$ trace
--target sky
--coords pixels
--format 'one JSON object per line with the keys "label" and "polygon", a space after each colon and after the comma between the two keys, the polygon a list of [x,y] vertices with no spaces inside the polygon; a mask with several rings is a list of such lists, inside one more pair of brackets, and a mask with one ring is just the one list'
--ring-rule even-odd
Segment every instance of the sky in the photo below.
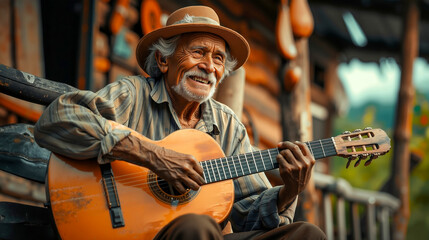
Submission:
{"label": "sky", "polygon": [[[376,63],[365,63],[355,59],[347,63],[341,64],[338,69],[338,74],[343,84],[350,103],[350,107],[357,107],[362,105],[369,101],[387,104],[395,104],[398,93],[400,81],[400,70],[398,65],[394,59],[385,58]],[[428,95],[429,93],[429,64],[425,59],[419,58],[414,62],[413,82],[415,89],[419,89],[419,91]]]}

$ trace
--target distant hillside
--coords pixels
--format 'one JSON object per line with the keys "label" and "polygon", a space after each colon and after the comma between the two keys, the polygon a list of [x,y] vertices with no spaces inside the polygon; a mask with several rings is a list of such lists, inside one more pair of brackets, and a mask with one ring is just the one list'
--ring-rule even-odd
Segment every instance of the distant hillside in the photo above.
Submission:
{"label": "distant hillside", "polygon": [[347,118],[355,121],[360,122],[364,116],[370,108],[375,108],[374,117],[374,122],[381,125],[377,126],[386,129],[392,129],[395,121],[395,113],[396,105],[392,104],[392,105],[381,104],[376,102],[370,102],[358,107],[351,107],[348,113]]}

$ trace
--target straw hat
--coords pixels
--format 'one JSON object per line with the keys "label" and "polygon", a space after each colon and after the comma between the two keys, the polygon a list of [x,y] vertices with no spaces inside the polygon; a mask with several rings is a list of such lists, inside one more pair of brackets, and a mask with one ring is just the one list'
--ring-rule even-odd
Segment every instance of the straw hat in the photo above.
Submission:
{"label": "straw hat", "polygon": [[[249,45],[245,38],[234,30],[224,27],[220,25],[219,18],[215,11],[209,7],[203,6],[189,6],[177,10],[169,16],[165,27],[157,29],[145,35],[140,39],[136,49],[136,55],[138,63],[143,70],[147,56],[149,55],[149,49],[153,43],[157,41],[161,37],[166,39],[182,33],[199,32],[205,32],[215,34],[224,39],[228,45],[232,56],[237,60],[237,64],[233,70],[237,69],[245,63],[249,55],[250,50]],[[193,18],[193,23],[176,23],[183,19],[187,14]]]}

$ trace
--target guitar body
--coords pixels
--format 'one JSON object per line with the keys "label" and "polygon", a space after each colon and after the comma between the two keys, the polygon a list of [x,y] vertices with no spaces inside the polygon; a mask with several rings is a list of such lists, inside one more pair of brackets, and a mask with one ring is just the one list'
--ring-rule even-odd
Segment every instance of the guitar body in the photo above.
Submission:
{"label": "guitar body", "polygon": [[[111,164],[125,226],[113,228],[109,211],[108,203],[99,165],[95,160],[88,160],[82,161],[69,159],[52,153],[49,165],[47,179],[47,193],[56,227],[62,239],[152,239],[160,229],[177,217],[189,213],[204,214],[212,216],[219,223],[225,221],[231,210],[234,198],[234,189],[232,179],[202,186],[199,191],[190,191],[181,195],[174,195],[160,187],[163,184],[155,182],[153,173],[147,169],[122,161],[115,161]],[[189,129],[177,131],[160,141],[145,140],[176,151],[193,155],[200,161],[224,157],[224,153],[217,143],[207,134],[196,130]]]}

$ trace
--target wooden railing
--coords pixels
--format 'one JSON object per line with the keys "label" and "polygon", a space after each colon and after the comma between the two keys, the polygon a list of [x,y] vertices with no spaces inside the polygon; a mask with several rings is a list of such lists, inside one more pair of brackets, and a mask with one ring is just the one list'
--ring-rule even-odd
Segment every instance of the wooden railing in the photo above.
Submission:
{"label": "wooden railing", "polygon": [[326,234],[329,240],[337,239],[342,240],[350,239],[359,240],[364,239],[373,240],[378,239],[387,240],[392,239],[392,234],[394,230],[391,225],[393,213],[400,207],[400,200],[387,193],[353,188],[346,180],[315,172],[314,177],[316,188],[322,192],[321,212],[322,220],[322,228]]}

